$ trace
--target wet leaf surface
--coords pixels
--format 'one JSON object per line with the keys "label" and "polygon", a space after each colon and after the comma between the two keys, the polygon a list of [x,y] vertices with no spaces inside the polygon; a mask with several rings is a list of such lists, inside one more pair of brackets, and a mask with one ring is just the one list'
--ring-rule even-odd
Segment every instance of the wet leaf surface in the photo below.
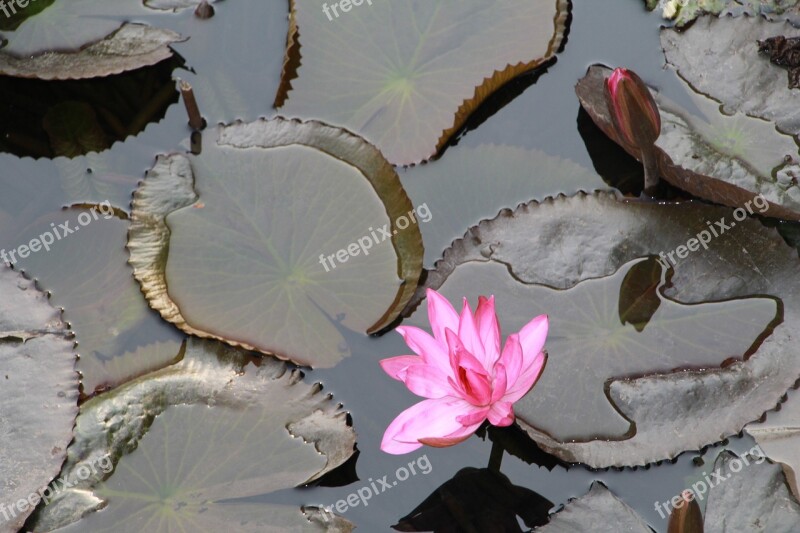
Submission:
{"label": "wet leaf surface", "polygon": [[683,32],[662,29],[661,42],[668,63],[676,68],[681,77],[697,90],[720,102],[722,111],[728,114],[740,112],[767,120],[775,124],[780,131],[796,136],[800,135],[800,91],[788,89],[786,70],[770,63],[769,58],[759,53],[758,41],[779,35],[790,37],[800,36],[800,30],[787,23],[771,23],[759,17],[719,18],[706,17],[699,20],[690,28]]}
{"label": "wet leaf surface", "polygon": [[[64,527],[104,504],[106,508],[71,525],[66,531],[174,531],[178,528],[212,532],[234,525],[239,531],[326,531],[326,522],[349,532],[348,523],[316,509],[309,509],[313,524],[298,507],[243,501],[247,498],[308,483],[346,461],[354,451],[355,433],[346,423],[346,416],[317,385],[302,384],[300,373],[273,359],[263,359],[254,364],[245,353],[216,342],[189,339],[184,359],[180,363],[140,378],[83,404],[62,476],[77,486],[62,491],[50,504],[39,511],[36,530]],[[79,471],[108,454],[114,460],[113,474],[96,469],[83,481]]]}
{"label": "wet leaf surface", "polygon": [[[75,43],[59,46],[60,41],[51,42],[42,35],[61,35],[60,31],[54,31],[50,28],[32,36],[16,36],[7,47],[0,49],[0,74],[17,77],[50,80],[83,79],[117,74],[155,64],[172,56],[169,46],[182,38],[177,33],[140,24],[127,23],[121,26],[111,18],[111,25],[106,33],[95,40],[90,39],[91,44],[82,48],[80,39]],[[29,50],[16,43],[35,38],[43,38],[49,46],[36,41],[35,49]],[[107,28],[106,23],[88,24],[81,18],[82,27]],[[53,5],[71,5],[75,3],[61,0]],[[70,38],[77,34],[66,33]],[[27,27],[23,25],[18,33]],[[93,1],[92,6],[99,5]]]}
{"label": "wet leaf surface", "polygon": [[426,249],[425,266],[431,266],[441,256],[441,251],[463,235],[464,229],[476,224],[482,219],[492,218],[500,211],[534,199],[539,200],[562,193],[572,194],[580,190],[589,191],[607,188],[600,178],[592,171],[567,159],[552,156],[538,150],[527,150],[521,147],[492,145],[481,145],[475,148],[458,146],[448,149],[446,157],[401,171],[400,177],[414,205],[426,205],[431,216],[430,221],[419,223]]}
{"label": "wet leaf surface", "polygon": [[[659,152],[659,168],[661,176],[671,184],[697,196],[733,207],[741,207],[751,214],[757,212],[776,217],[800,219],[800,189],[793,177],[800,174],[797,143],[792,137],[778,133],[770,123],[740,114],[730,117],[720,114],[716,103],[688,89],[697,111],[688,111],[664,97],[655,96],[663,119],[662,132],[656,144]],[[635,157],[639,157],[638,150],[628,145],[616,135],[613,129],[604,95],[603,83],[611,70],[601,66],[593,66],[575,88],[583,107],[602,130]],[[755,197],[760,195],[769,202],[769,206],[754,206]]]}
{"label": "wet leaf surface", "polygon": [[[160,158],[135,196],[129,243],[133,268],[152,307],[186,332],[253,348],[304,364],[332,366],[349,352],[338,327],[360,332],[380,330],[395,319],[415,290],[421,269],[423,251],[418,228],[407,219],[412,207],[393,169],[372,146],[349,133],[317,123],[277,120],[221,127],[219,145],[210,140],[200,156],[191,160],[179,154]],[[372,239],[376,228],[383,228],[383,238]],[[250,303],[241,305],[245,293]]]}
{"label": "wet leaf surface", "polygon": [[[541,394],[540,383],[516,406],[517,420],[544,449],[565,460],[598,467],[642,464],[672,457],[685,450],[696,449],[739,432],[744,425],[775,405],[800,373],[790,331],[798,317],[798,287],[787,286],[786,280],[795,279],[800,268],[795,250],[788,247],[774,231],[749,218],[713,241],[706,252],[690,253],[675,264],[671,284],[660,291],[667,299],[687,305],[738,299],[733,305],[762,304],[765,314],[738,347],[715,345],[713,330],[694,339],[704,348],[688,346],[685,328],[672,329],[674,336],[634,351],[637,358],[641,350],[668,353],[674,348],[684,356],[707,360],[681,363],[704,369],[608,382],[605,391],[619,414],[609,411],[621,421],[620,414],[635,424],[635,435],[624,441],[565,442],[552,437],[527,422],[535,418],[551,425],[577,418],[588,408],[585,424],[594,425],[596,415],[589,401],[576,413],[555,403],[545,410],[527,408]],[[558,332],[556,319],[563,311],[542,287],[536,299],[523,299],[524,292],[538,290],[531,283],[581,292],[581,286],[602,285],[602,278],[618,271],[617,292],[600,306],[578,305],[568,318],[570,322],[591,323],[579,313],[604,313],[619,326],[618,299],[623,265],[636,259],[671,252],[707,228],[706,221],[730,220],[731,211],[690,202],[675,204],[624,202],[611,195],[598,193],[529,204],[472,228],[464,239],[457,241],[429,275],[425,285],[442,290],[448,297],[494,293],[498,299],[499,318],[504,331],[510,331],[544,308],[552,317],[552,333],[545,348],[551,353],[541,381],[554,378],[568,391],[598,390],[586,385],[609,361],[584,358],[585,369],[569,368],[563,374],[552,376],[558,346],[570,332]],[[765,340],[758,332],[767,326],[776,311],[768,296],[778,297],[783,320]],[[746,360],[715,369],[728,357],[741,358],[752,344],[758,350]],[[504,308],[503,299],[522,302],[523,311],[515,304]],[[600,426],[599,434],[609,434],[609,424]],[[618,435],[629,426],[615,428]],[[640,364],[636,358],[624,364]],[[623,368],[620,377],[630,374]],[[590,430],[582,438],[592,438]]]}
{"label": "wet leaf surface", "polygon": [[666,19],[674,20],[680,26],[685,25],[706,14],[717,15],[721,17],[747,15],[752,16],[763,15],[771,18],[796,17],[798,0],[646,0],[646,4],[649,10],[658,9]]}
{"label": "wet leaf surface", "polygon": [[601,483],[595,482],[588,493],[569,502],[564,509],[552,516],[551,522],[535,531],[542,533],[573,533],[579,531],[590,531],[594,533],[618,533],[622,531],[629,533],[653,533],[650,528],[635,511],[619,499]]}
{"label": "wet leaf surface", "polygon": [[0,359],[3,368],[0,374],[0,390],[3,400],[0,404],[0,463],[3,473],[0,489],[4,511],[0,520],[0,531],[11,533],[18,531],[41,497],[36,493],[56,477],[66,454],[66,448],[72,438],[72,427],[77,414],[78,374],[73,370],[76,360],[69,332],[58,311],[49,304],[47,296],[19,273],[0,265]]}
{"label": "wet leaf surface", "polygon": [[376,145],[394,165],[409,165],[429,159],[442,149],[472,113],[490,94],[515,76],[540,66],[552,58],[564,40],[569,6],[567,1],[516,0],[490,5],[474,0],[445,0],[437,3],[373,1],[337,15],[328,15],[315,4],[292,2],[289,49],[282,82],[276,101],[283,113],[296,116],[321,119],[359,133]]}

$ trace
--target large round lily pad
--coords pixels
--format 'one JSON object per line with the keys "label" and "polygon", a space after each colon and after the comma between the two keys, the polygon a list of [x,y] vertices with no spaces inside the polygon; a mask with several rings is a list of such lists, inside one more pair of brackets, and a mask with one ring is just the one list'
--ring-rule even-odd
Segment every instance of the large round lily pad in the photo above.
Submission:
{"label": "large round lily pad", "polygon": [[200,156],[190,159],[180,154],[160,158],[135,195],[128,246],[135,275],[152,307],[189,334],[215,338],[305,364],[330,367],[349,353],[339,327],[363,333],[378,331],[393,321],[415,290],[421,270],[423,248],[413,209],[394,171],[374,147],[350,133],[315,122],[303,123],[278,119],[220,128],[218,142],[208,141]]}
{"label": "large round lily pad", "polygon": [[58,473],[72,437],[73,423],[77,414],[78,376],[74,369],[76,360],[69,332],[58,311],[49,304],[47,296],[36,288],[35,283],[4,266],[0,266],[0,361],[2,365],[0,376],[0,491],[4,505],[0,520],[0,532],[11,533],[18,531],[41,497],[37,492],[45,488]]}
{"label": "large round lily pad", "polygon": [[[578,405],[543,404],[538,385],[515,406],[518,422],[542,447],[563,459],[598,467],[642,464],[673,457],[685,450],[697,449],[739,432],[744,425],[775,406],[800,374],[800,359],[793,333],[800,318],[800,289],[795,282],[800,272],[796,251],[787,246],[776,232],[753,219],[734,221],[731,210],[694,203],[668,204],[625,202],[609,194],[581,195],[525,205],[476,226],[450,248],[428,277],[427,286],[438,288],[451,299],[494,293],[503,331],[514,331],[528,318],[544,311],[551,314],[552,333],[545,347],[550,354],[542,379],[555,379],[566,392],[605,390],[606,394]],[[627,440],[567,442],[576,435],[559,427],[540,428],[532,421],[555,423],[584,415],[590,431],[580,439],[592,438],[591,432],[617,434],[612,417],[606,431],[597,430],[595,400],[608,400],[622,417],[632,422],[635,433]],[[659,306],[654,310],[647,284],[625,282],[621,267],[638,258],[657,256],[662,252],[676,260],[670,279],[659,282]],[[689,254],[673,252],[710,227],[705,221],[726,223],[730,229]],[[556,362],[567,346],[577,353],[583,348],[585,357],[572,358],[569,368]],[[620,303],[637,301],[628,294],[632,287],[643,287],[644,300],[636,305]],[[651,352],[674,358],[660,362],[650,359]],[[606,365],[614,365],[615,378],[605,373]],[[730,339],[720,340],[715,336],[725,330]],[[659,324],[660,315],[671,316],[675,318]],[[781,318],[784,322],[758,333]],[[595,327],[596,339],[585,335]],[[669,368],[687,369],[669,374]],[[634,312],[619,312],[631,306]]]}
{"label": "large round lily pad", "polygon": [[[344,463],[354,453],[355,433],[347,424],[346,415],[318,385],[303,384],[300,372],[289,370],[285,364],[270,358],[251,363],[247,353],[214,341],[190,339],[182,362],[140,378],[83,404],[77,421],[75,441],[71,445],[61,478],[76,485],[61,492],[39,512],[34,529],[43,531],[71,525],[64,531],[219,531],[230,526],[239,531],[328,531],[328,525],[348,531],[349,523],[319,509],[302,510],[294,506],[241,500],[305,484]],[[104,507],[102,512],[80,517]]]}
{"label": "large round lily pad", "polygon": [[285,113],[302,117],[317,118],[351,129],[375,143],[392,163],[399,165],[418,163],[435,155],[463,125],[471,113],[494,91],[515,76],[538,67],[552,59],[564,41],[569,10],[568,0],[515,0],[487,3],[480,0],[444,0],[433,2],[386,0],[367,0],[360,6],[349,5],[347,12],[324,12],[319,4],[292,1],[290,31],[283,83],[275,102]]}

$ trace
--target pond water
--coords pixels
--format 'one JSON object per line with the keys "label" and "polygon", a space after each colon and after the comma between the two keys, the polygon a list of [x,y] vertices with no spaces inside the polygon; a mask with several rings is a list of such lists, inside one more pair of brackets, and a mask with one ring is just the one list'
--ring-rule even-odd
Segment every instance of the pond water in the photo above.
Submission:
{"label": "pond water", "polygon": [[[432,217],[419,225],[425,242],[425,266],[431,268],[443,250],[469,226],[533,198],[615,187],[635,197],[641,192],[642,167],[601,133],[582,109],[572,88],[592,64],[630,67],[671,100],[689,109],[696,109],[674,71],[666,67],[657,32],[665,21],[635,0],[573,0],[568,41],[546,73],[527,74],[509,84],[480,108],[439,160],[397,171],[415,207],[427,203]],[[151,122],[123,143],[109,138],[110,150],[71,158],[34,158],[47,132],[32,128],[22,132],[32,141],[0,142],[0,249],[11,250],[68,220],[82,231],[55,248],[20,259],[15,266],[52,293],[52,304],[65,307],[65,317],[77,333],[84,400],[117,384],[120,375],[139,375],[172,361],[184,335],[148,307],[127,263],[126,239],[132,194],[157,155],[190,149],[185,111],[176,94],[166,91],[161,105],[147,113]],[[357,435],[358,456],[324,478],[322,486],[282,490],[245,501],[299,505],[333,505],[382,479],[399,481],[342,514],[362,531],[386,531],[464,467],[486,468],[493,442],[478,435],[453,448],[424,448],[403,456],[390,456],[379,449],[384,430],[398,413],[416,402],[416,397],[381,371],[378,360],[409,352],[401,337],[393,332],[374,337],[339,329],[350,354],[333,368],[305,370],[305,383],[319,382],[348,411]],[[272,101],[280,83],[287,18],[286,1],[236,0],[219,3],[216,18],[199,22],[189,9],[166,17],[143,10],[134,19],[193,36],[189,41],[172,46],[182,58],[171,60],[175,76],[200,84],[209,79],[217,99],[204,98],[213,93],[198,91],[199,106],[210,123],[276,116]],[[710,467],[697,464],[701,451],[685,452],[675,459],[643,467],[596,470],[560,462],[529,444],[522,447],[541,464],[530,464],[506,452],[500,469],[514,485],[534,491],[554,504],[554,510],[587,492],[594,481],[600,481],[661,533],[668,525],[653,504],[671,499]],[[28,115],[14,113],[22,100],[45,114],[50,90],[67,98],[96,90],[95,99],[119,89],[74,82],[23,82],[0,77],[0,105],[8,118],[0,130],[20,132]],[[526,163],[485,152],[487,145],[503,145],[503,150],[536,150],[567,161],[539,180],[521,183],[510,176]],[[748,436],[738,436],[706,450],[711,461],[722,447],[743,453],[755,444]],[[148,83],[148,99],[160,90],[163,71],[116,81],[121,85]],[[104,203],[118,208],[85,225],[78,217],[82,206]],[[483,169],[448,187],[435,179],[482,161]],[[472,198],[487,179],[503,190],[494,204],[474,202]],[[156,342],[161,345],[123,363],[114,367],[115,358]],[[136,121],[139,94],[128,94],[126,122]],[[521,431],[506,430],[505,438],[524,443]],[[403,481],[400,469],[417,469]]]}

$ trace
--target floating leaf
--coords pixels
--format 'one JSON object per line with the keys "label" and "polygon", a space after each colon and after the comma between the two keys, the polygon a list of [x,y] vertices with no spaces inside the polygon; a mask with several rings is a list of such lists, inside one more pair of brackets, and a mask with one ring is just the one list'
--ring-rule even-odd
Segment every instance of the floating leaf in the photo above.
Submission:
{"label": "floating leaf", "polygon": [[[309,483],[345,462],[354,452],[355,433],[346,423],[346,415],[319,386],[302,384],[300,373],[271,358],[250,364],[245,353],[213,341],[189,340],[183,361],[129,383],[83,404],[61,478],[76,485],[59,493],[49,505],[39,510],[35,530],[48,531],[75,522],[85,514],[105,505],[102,513],[91,514],[63,531],[170,531],[183,530],[216,532],[233,526],[238,531],[327,531],[322,519],[343,527],[349,523],[313,509],[313,525],[300,509],[287,505],[241,500]],[[95,468],[89,476],[80,477],[80,472],[107,455],[114,460],[113,474]]]}
{"label": "floating leaf", "polygon": [[744,14],[755,17],[760,14],[774,18],[779,17],[785,13],[788,14],[797,9],[798,0],[646,0],[647,8],[651,10],[656,9],[660,10],[664,18],[676,21],[676,25],[683,26],[705,14],[725,16],[729,15],[740,16]]}
{"label": "floating leaf", "polygon": [[[282,89],[291,89],[281,111],[293,115],[318,118],[359,133],[376,144],[394,165],[407,165],[429,159],[443,148],[476,108],[494,91],[517,75],[541,66],[553,58],[564,40],[569,12],[569,1],[515,0],[489,4],[476,0],[443,0],[435,3],[372,0],[359,6],[350,4],[350,10],[329,15],[316,4],[292,1],[288,52],[301,56],[287,56]],[[275,101],[279,105],[287,96],[280,91]],[[297,64],[297,78],[290,79]]]}
{"label": "floating leaf", "polygon": [[[688,254],[677,259],[670,285],[661,288],[662,301],[656,316],[677,302],[698,310],[710,305],[718,307],[755,305],[765,313],[776,309],[764,296],[779,296],[783,320],[765,340],[756,333],[770,320],[764,315],[754,315],[748,339],[741,338],[739,346],[721,344],[713,357],[715,332],[707,331],[685,357],[700,357],[686,367],[707,362],[706,369],[611,381],[605,386],[610,414],[622,421],[621,416],[635,424],[635,436],[621,441],[562,442],[526,423],[529,417],[549,426],[574,419],[575,413],[555,405],[549,407],[546,419],[527,408],[542,392],[543,380],[516,407],[517,421],[542,448],[564,460],[599,467],[641,464],[674,457],[684,450],[697,449],[731,435],[775,405],[800,374],[800,357],[792,332],[800,319],[800,286],[786,280],[800,279],[797,251],[787,246],[778,234],[750,218],[710,241],[708,250],[688,252],[687,243],[709,228],[706,221],[730,224],[731,210],[690,202],[671,204],[623,202],[610,193],[591,196],[579,195],[526,205],[475,226],[446,252],[425,285],[443,290],[450,298],[449,283],[458,297],[495,293],[503,331],[513,331],[517,322],[543,312],[551,313],[551,334],[545,347],[551,354],[541,380],[559,378],[561,387],[575,395],[598,387],[585,384],[610,361],[585,358],[580,363],[589,369],[572,368],[560,376],[552,376],[563,336],[578,336],[590,322],[583,315],[607,316],[608,323],[619,329],[618,292],[610,295],[600,307],[578,306],[567,319],[574,323],[557,333],[557,317],[566,313],[552,296],[516,304],[528,290],[556,295],[551,289],[529,287],[536,284],[579,293],[611,281],[607,277],[634,259],[671,253],[681,245]],[[633,352],[639,358],[653,351],[668,354],[692,338],[680,338],[699,323],[672,328],[675,336]],[[586,413],[586,426],[597,430],[595,407],[588,402],[578,408]],[[759,349],[746,360],[715,369],[725,358],[745,356],[750,343]],[[624,426],[599,426],[599,434],[618,433],[629,427],[626,420]],[[655,316],[640,335],[646,335],[656,320]],[[467,288],[458,278],[472,280]],[[617,289],[625,274],[618,273]],[[601,339],[590,340],[587,350]],[[707,304],[735,299],[728,304]],[[631,375],[622,368],[620,378]],[[636,358],[626,363],[640,365]]]}
{"label": "floating leaf", "polygon": [[781,462],[790,487],[795,497],[800,499],[800,489],[798,485],[798,469],[800,469],[800,402],[797,391],[790,391],[788,400],[777,411],[767,413],[766,421],[748,424],[745,429],[772,460]]}
{"label": "floating leaf", "polygon": [[[196,7],[203,0],[144,0],[144,5],[151,8],[155,9],[172,11],[176,12],[191,7]],[[211,0],[210,3],[215,3],[214,0]]]}
{"label": "floating leaf", "polygon": [[[120,24],[115,22],[109,33],[104,34],[101,39],[83,48],[69,46],[70,51],[62,51],[61,47],[47,47],[38,42],[36,48],[37,52],[28,52],[13,45],[21,40],[15,38],[9,46],[0,50],[0,74],[18,77],[51,80],[80,79],[106,76],[153,65],[172,56],[169,45],[182,39],[177,33],[140,24],[125,24],[115,30]],[[88,24],[86,18],[81,17],[80,24],[85,28],[106,28],[105,24]],[[69,10],[77,2],[63,1],[54,3],[54,6],[66,6]],[[51,35],[49,27],[43,34]],[[104,5],[92,1],[92,6]],[[57,31],[51,34],[59,35]]]}
{"label": "floating leaf", "polygon": [[669,519],[667,533],[704,533],[703,518],[700,507],[692,493],[683,493],[684,503],[677,502],[681,506],[673,509]]}
{"label": "floating leaf", "polygon": [[220,128],[218,143],[208,142],[201,155],[190,160],[180,154],[160,158],[135,195],[128,247],[135,273],[151,306],[186,332],[276,354],[303,364],[332,366],[349,352],[338,326],[359,332],[380,330],[395,319],[415,290],[421,269],[423,251],[418,227],[408,219],[412,207],[393,169],[370,144],[344,131],[314,122],[303,123],[278,119]]}
{"label": "floating leaf", "polygon": [[[771,464],[760,459],[748,458],[750,464],[745,464],[744,458],[739,458],[730,452],[722,452],[714,464],[714,469],[724,475],[724,481],[712,477],[714,485],[709,491],[705,521],[705,530],[711,532],[726,532],[755,531],[767,533],[795,533],[800,522],[800,506],[788,489],[783,473],[778,465]],[[739,471],[731,467],[733,463],[738,463]]]}
{"label": "floating leaf", "polygon": [[457,146],[448,150],[447,157],[405,170],[399,175],[414,205],[426,205],[431,215],[430,221],[420,221],[420,228],[426,248],[426,264],[432,265],[439,256],[440,252],[463,234],[464,228],[477,224],[480,220],[493,217],[504,208],[535,199],[541,199],[561,193],[572,194],[580,190],[589,191],[606,187],[600,178],[592,171],[572,161],[549,155],[537,150],[511,146],[481,145],[476,148]]}
{"label": "floating leaf", "polygon": [[[800,166],[795,159],[798,155],[798,146],[792,137],[778,133],[769,123],[739,114],[730,118],[719,113],[717,104],[697,94],[691,96],[703,115],[699,116],[682,109],[661,95],[655,96],[663,119],[662,133],[656,144],[660,153],[659,164],[660,174],[670,183],[697,196],[733,207],[748,207],[747,212],[800,220],[800,188],[780,176],[800,175]],[[629,146],[614,133],[604,94],[604,80],[611,71],[604,67],[594,65],[576,87],[581,104],[601,129],[631,154],[638,157],[638,150]],[[753,207],[755,196],[762,196],[769,204],[765,209]]]}
{"label": "floating leaf", "polygon": [[620,286],[618,313],[622,325],[630,323],[638,332],[642,332],[658,310],[661,305],[662,300],[659,293],[659,289],[663,283],[662,275],[667,275],[672,271],[664,272],[663,265],[657,261],[640,261],[633,264],[628,270]]}
{"label": "floating leaf", "polygon": [[[81,357],[77,367],[81,373],[84,394],[92,394],[97,387],[105,387],[122,382],[144,369],[150,370],[166,364],[175,358],[177,349],[171,353],[161,352],[145,360],[125,362],[117,360],[138,357],[137,353],[128,353],[131,341],[138,341],[137,337],[146,331],[148,341],[179,337],[149,309],[133,277],[124,249],[128,224],[114,217],[109,203],[94,209],[73,209],[44,216],[18,232],[14,242],[28,245],[32,239],[53,241],[25,258],[16,257],[18,266],[51,290],[53,303],[65,309],[64,318],[69,322],[78,342],[77,350]],[[131,364],[131,375],[108,373],[114,368],[107,365],[112,361],[119,371]]]}
{"label": "floating leaf", "polygon": [[800,135],[800,91],[788,89],[786,71],[770,63],[769,58],[759,52],[758,41],[778,35],[789,37],[800,36],[800,31],[785,23],[771,23],[760,17],[746,17],[704,18],[685,31],[661,30],[661,43],[667,60],[694,89],[720,102],[722,111],[729,115],[738,112],[765,119],[775,124],[780,131],[796,136]]}
{"label": "floating leaf", "polygon": [[2,475],[2,513],[0,517],[0,532],[9,533],[18,531],[41,497],[37,492],[45,487],[57,475],[66,454],[66,448],[72,439],[72,427],[77,413],[78,375],[74,370],[75,360],[69,333],[57,310],[49,304],[47,296],[36,288],[35,283],[0,264],[0,360],[2,364],[0,375],[0,471]]}
{"label": "floating leaf", "polygon": [[594,533],[618,533],[622,531],[629,533],[652,533],[651,529],[643,519],[632,509],[618,498],[600,482],[594,482],[587,494],[572,500],[560,511],[553,516],[549,524],[537,529],[537,533],[574,533],[580,531],[590,531]]}
{"label": "floating leaf", "polygon": [[647,259],[623,265],[613,276],[583,281],[569,290],[557,290],[545,286],[520,284],[509,272],[507,265],[497,262],[463,264],[456,268],[439,290],[453,302],[464,295],[474,302],[480,294],[495,294],[504,330],[518,331],[534,316],[547,313],[551,323],[546,346],[548,358],[545,370],[532,391],[515,405],[515,412],[526,423],[562,442],[600,438],[619,439],[631,435],[634,429],[606,398],[605,383],[614,378],[671,372],[675,368],[702,368],[718,366],[727,358],[744,355],[776,318],[777,304],[771,298],[750,298],[737,301],[683,305],[662,296],[663,287],[657,293],[660,303],[650,320],[639,328],[623,321],[618,309],[623,303],[623,281],[637,275],[636,270],[649,270]]}

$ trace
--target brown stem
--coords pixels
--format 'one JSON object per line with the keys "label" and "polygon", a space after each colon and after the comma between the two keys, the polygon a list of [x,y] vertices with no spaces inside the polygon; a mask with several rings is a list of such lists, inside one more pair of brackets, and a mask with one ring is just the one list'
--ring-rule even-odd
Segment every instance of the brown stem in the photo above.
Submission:
{"label": "brown stem", "polygon": [[193,89],[189,83],[183,80],[180,80],[179,86],[189,118],[189,124],[192,129],[196,131],[202,130],[205,126],[205,122],[201,114],[194,94]]}

